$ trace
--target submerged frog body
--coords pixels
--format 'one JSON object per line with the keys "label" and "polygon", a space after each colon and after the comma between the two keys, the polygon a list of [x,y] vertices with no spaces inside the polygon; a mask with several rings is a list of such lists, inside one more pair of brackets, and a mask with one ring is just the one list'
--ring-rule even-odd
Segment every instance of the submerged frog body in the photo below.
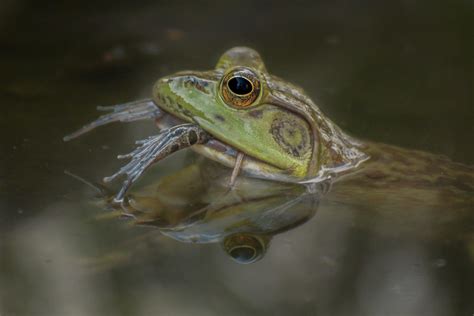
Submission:
{"label": "submerged frog body", "polygon": [[322,113],[302,89],[268,73],[259,54],[250,48],[236,47],[223,54],[214,70],[200,72],[196,71],[184,71],[158,80],[153,89],[153,99],[139,101],[111,107],[101,107],[100,110],[112,110],[113,113],[105,115],[64,139],[69,140],[95,127],[116,121],[133,121],[143,119],[155,119],[162,132],[138,143],[142,145],[130,154],[118,158],[131,158],[131,162],[114,175],[104,180],[110,181],[124,174],[127,178],[116,200],[122,200],[127,190],[150,165],[181,149],[191,147],[201,154],[234,169],[232,184],[241,170],[250,176],[286,182],[303,183],[319,182],[354,169],[370,157],[364,152],[362,144],[344,133]]}

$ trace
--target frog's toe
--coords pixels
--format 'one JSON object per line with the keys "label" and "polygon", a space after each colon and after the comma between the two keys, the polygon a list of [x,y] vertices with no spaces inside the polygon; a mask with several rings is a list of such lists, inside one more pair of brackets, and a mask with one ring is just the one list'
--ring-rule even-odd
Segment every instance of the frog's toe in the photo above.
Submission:
{"label": "frog's toe", "polygon": [[139,179],[146,169],[156,162],[168,156],[177,151],[199,143],[204,143],[209,139],[207,133],[202,130],[199,126],[192,124],[183,124],[175,126],[156,135],[139,142],[140,146],[132,152],[128,154],[118,156],[119,159],[132,159],[128,163],[112,176],[103,178],[104,182],[111,182],[121,176],[126,176],[127,178],[124,182],[120,191],[116,197],[116,201],[122,201],[128,189]]}
{"label": "frog's toe", "polygon": [[164,114],[151,99],[146,99],[113,106],[100,106],[96,108],[100,111],[111,111],[113,112],[101,116],[94,121],[84,126],[78,130],[64,137],[63,140],[68,141],[78,137],[100,126],[115,122],[130,122],[147,119],[156,119],[162,116]]}

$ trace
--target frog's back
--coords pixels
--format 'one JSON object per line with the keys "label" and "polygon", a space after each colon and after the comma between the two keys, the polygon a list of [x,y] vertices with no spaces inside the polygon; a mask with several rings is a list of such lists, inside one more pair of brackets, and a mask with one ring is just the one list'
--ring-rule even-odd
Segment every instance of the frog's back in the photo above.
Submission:
{"label": "frog's back", "polygon": [[472,194],[474,191],[474,167],[455,162],[444,156],[417,150],[407,149],[385,144],[373,143],[368,143],[365,151],[372,157],[361,171],[367,187],[398,188],[403,187],[413,189],[418,189],[450,192],[453,196],[467,194]]}
{"label": "frog's back", "polygon": [[375,217],[387,225],[379,225],[379,229],[392,230],[396,233],[401,228],[405,228],[413,232],[431,235],[441,232],[462,233],[464,227],[474,224],[474,167],[454,162],[447,157],[416,150],[412,150],[384,144],[372,143],[367,143],[365,150],[371,157],[354,173],[344,177],[334,185],[328,196],[328,200],[340,204],[344,204],[360,210],[368,211],[373,221]]}

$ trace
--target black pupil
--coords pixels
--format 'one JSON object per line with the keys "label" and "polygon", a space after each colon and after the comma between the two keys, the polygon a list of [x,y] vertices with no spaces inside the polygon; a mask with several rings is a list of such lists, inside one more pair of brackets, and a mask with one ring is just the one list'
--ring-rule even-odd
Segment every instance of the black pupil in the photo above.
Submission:
{"label": "black pupil", "polygon": [[230,90],[234,93],[238,95],[245,95],[251,92],[252,92],[252,85],[249,80],[243,77],[232,77],[228,82],[228,86]]}
{"label": "black pupil", "polygon": [[231,250],[230,254],[236,261],[245,263],[251,260],[255,257],[256,254],[254,249],[253,248],[245,247],[238,247]]}

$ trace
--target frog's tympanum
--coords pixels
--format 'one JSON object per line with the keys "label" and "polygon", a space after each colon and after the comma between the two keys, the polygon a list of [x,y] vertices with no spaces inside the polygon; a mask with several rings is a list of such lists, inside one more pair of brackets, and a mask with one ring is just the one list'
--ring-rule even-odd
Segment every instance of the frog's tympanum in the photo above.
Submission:
{"label": "frog's tympanum", "polygon": [[[72,139],[96,127],[113,122],[128,122],[147,119],[154,120],[161,131],[157,135],[138,142],[139,147],[127,155],[118,157],[131,160],[115,174],[103,180],[107,182],[122,176],[126,178],[114,201],[127,216],[134,218],[137,223],[157,226],[163,233],[181,241],[196,242],[220,242],[228,254],[240,262],[253,262],[262,257],[272,236],[304,222],[314,214],[322,191],[337,179],[345,179],[334,186],[327,198],[337,203],[366,206],[384,214],[388,225],[380,224],[379,228],[388,234],[396,226],[395,234],[415,223],[417,228],[427,222],[421,213],[429,210],[431,227],[426,230],[412,229],[419,234],[436,234],[442,236],[448,222],[472,221],[472,206],[474,202],[474,169],[451,161],[444,157],[388,145],[357,141],[343,132],[321,112],[315,103],[298,87],[270,74],[258,53],[250,48],[236,47],[224,53],[212,71],[184,71],[159,79],[153,88],[153,98],[99,109],[110,112],[64,139]],[[152,164],[188,146],[208,160],[203,158],[211,168],[192,165],[172,177],[162,178],[152,191],[127,195],[127,191]],[[238,177],[239,173],[250,177]],[[405,211],[415,209],[419,212]]]}

